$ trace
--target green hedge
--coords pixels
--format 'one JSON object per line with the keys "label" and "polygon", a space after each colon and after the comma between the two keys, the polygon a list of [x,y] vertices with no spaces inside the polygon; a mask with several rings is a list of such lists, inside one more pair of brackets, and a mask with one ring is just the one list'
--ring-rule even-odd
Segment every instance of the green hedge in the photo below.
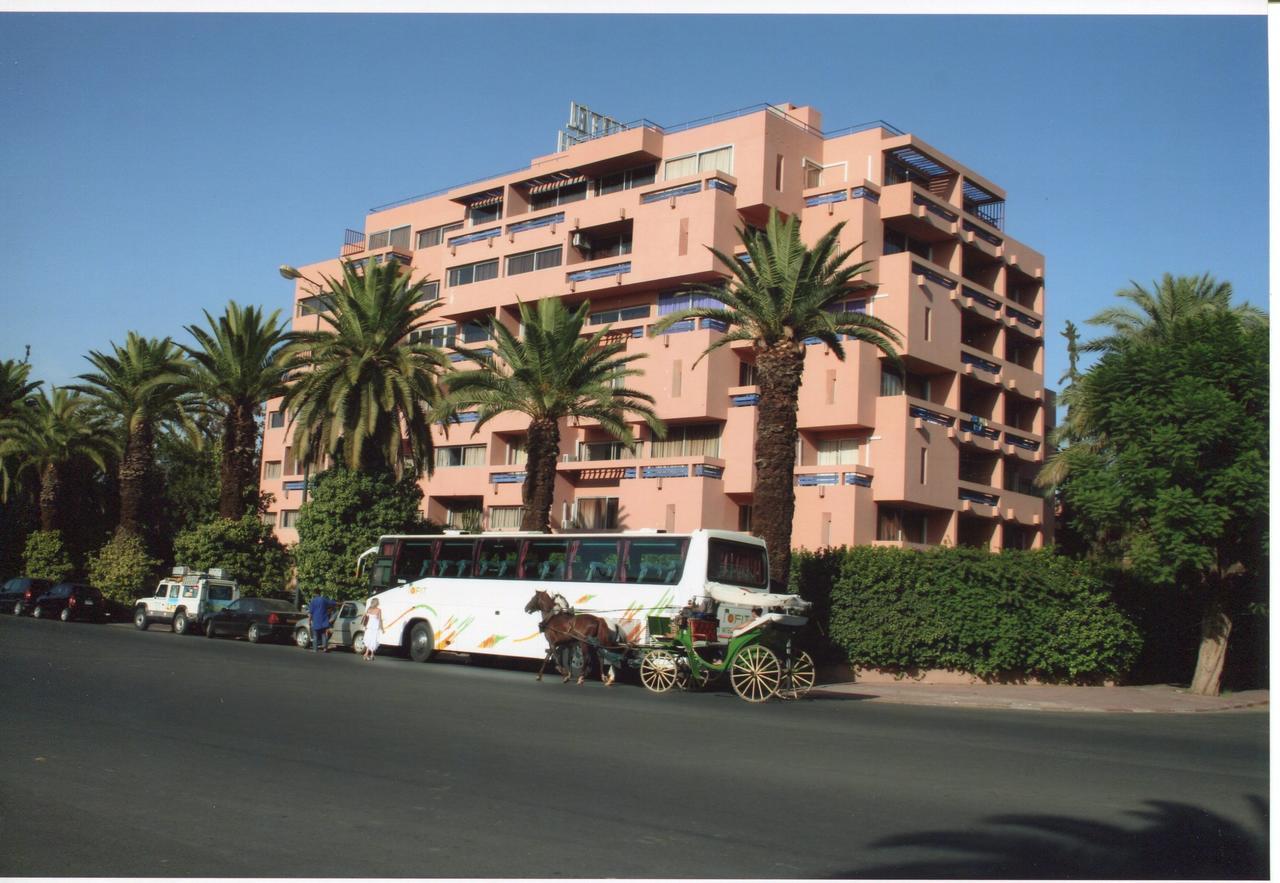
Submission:
{"label": "green hedge", "polygon": [[1135,660],[1143,642],[1136,626],[1113,602],[1099,574],[1087,564],[1046,551],[1008,551],[997,554],[966,548],[942,548],[925,552],[881,547],[855,547],[796,553],[792,568],[792,589],[815,603],[815,628],[829,645],[855,666],[906,672],[918,669],[950,669],[989,679],[1032,677],[1051,681],[1092,682],[1123,677]]}

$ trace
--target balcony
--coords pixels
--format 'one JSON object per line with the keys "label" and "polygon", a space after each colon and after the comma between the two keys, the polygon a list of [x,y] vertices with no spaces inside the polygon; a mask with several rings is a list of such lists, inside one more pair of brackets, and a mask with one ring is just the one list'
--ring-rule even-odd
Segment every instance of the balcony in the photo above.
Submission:
{"label": "balcony", "polygon": [[909,182],[884,187],[880,199],[880,215],[882,220],[893,227],[915,238],[936,242],[953,237],[959,233],[959,214],[922,189]]}
{"label": "balcony", "polygon": [[978,353],[969,351],[970,348],[962,346],[960,356],[960,360],[964,368],[964,373],[976,379],[995,384],[999,382],[1001,368],[1000,364],[984,357]]}

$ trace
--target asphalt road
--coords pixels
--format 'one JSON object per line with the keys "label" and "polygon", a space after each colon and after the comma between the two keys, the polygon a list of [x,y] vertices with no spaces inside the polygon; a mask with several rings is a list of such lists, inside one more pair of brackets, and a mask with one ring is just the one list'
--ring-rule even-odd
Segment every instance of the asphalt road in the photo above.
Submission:
{"label": "asphalt road", "polygon": [[1267,873],[1268,718],[1265,712],[1164,716],[956,710],[826,698],[752,706],[727,693],[654,695],[634,684],[569,686],[511,667],[382,659],[367,664],[345,651],[319,655],[297,649],[112,626],[0,618],[0,875],[414,877],[1264,877]]}

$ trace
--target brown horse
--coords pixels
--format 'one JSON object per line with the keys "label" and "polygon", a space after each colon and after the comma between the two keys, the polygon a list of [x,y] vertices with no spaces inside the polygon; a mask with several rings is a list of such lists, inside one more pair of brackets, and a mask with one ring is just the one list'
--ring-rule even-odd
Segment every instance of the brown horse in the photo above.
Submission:
{"label": "brown horse", "polygon": [[[554,597],[544,590],[537,590],[524,609],[526,613],[540,612],[542,617],[540,627],[548,643],[548,650],[536,679],[541,680],[547,664],[559,651],[570,648],[574,643],[580,648],[583,660],[583,667],[578,679],[579,686],[584,683],[591,658],[599,659],[596,649],[601,648],[617,651],[624,649],[625,645],[619,641],[613,628],[602,618],[591,614],[575,613],[559,595]],[[614,675],[611,665],[606,676],[604,665],[599,665],[603,682],[609,687],[614,683]],[[557,667],[562,673],[566,683],[571,676],[571,671],[567,666],[561,667],[557,661]]]}

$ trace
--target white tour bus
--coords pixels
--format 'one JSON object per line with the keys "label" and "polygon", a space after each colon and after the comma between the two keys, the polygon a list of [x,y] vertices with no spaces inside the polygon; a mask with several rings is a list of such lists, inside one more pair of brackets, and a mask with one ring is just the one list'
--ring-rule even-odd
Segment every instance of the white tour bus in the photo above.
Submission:
{"label": "white tour bus", "polygon": [[384,644],[404,647],[415,661],[425,661],[436,650],[542,659],[546,651],[538,614],[523,611],[537,589],[561,595],[578,611],[597,614],[618,627],[623,637],[634,644],[647,642],[647,616],[671,616],[690,602],[716,608],[718,640],[724,640],[762,620],[800,626],[810,605],[798,596],[769,593],[767,552],[763,541],[747,534],[720,530],[699,530],[682,534],[642,531],[555,534],[505,533],[382,536],[377,545],[360,556],[360,566],[371,563],[370,586],[382,609]]}

